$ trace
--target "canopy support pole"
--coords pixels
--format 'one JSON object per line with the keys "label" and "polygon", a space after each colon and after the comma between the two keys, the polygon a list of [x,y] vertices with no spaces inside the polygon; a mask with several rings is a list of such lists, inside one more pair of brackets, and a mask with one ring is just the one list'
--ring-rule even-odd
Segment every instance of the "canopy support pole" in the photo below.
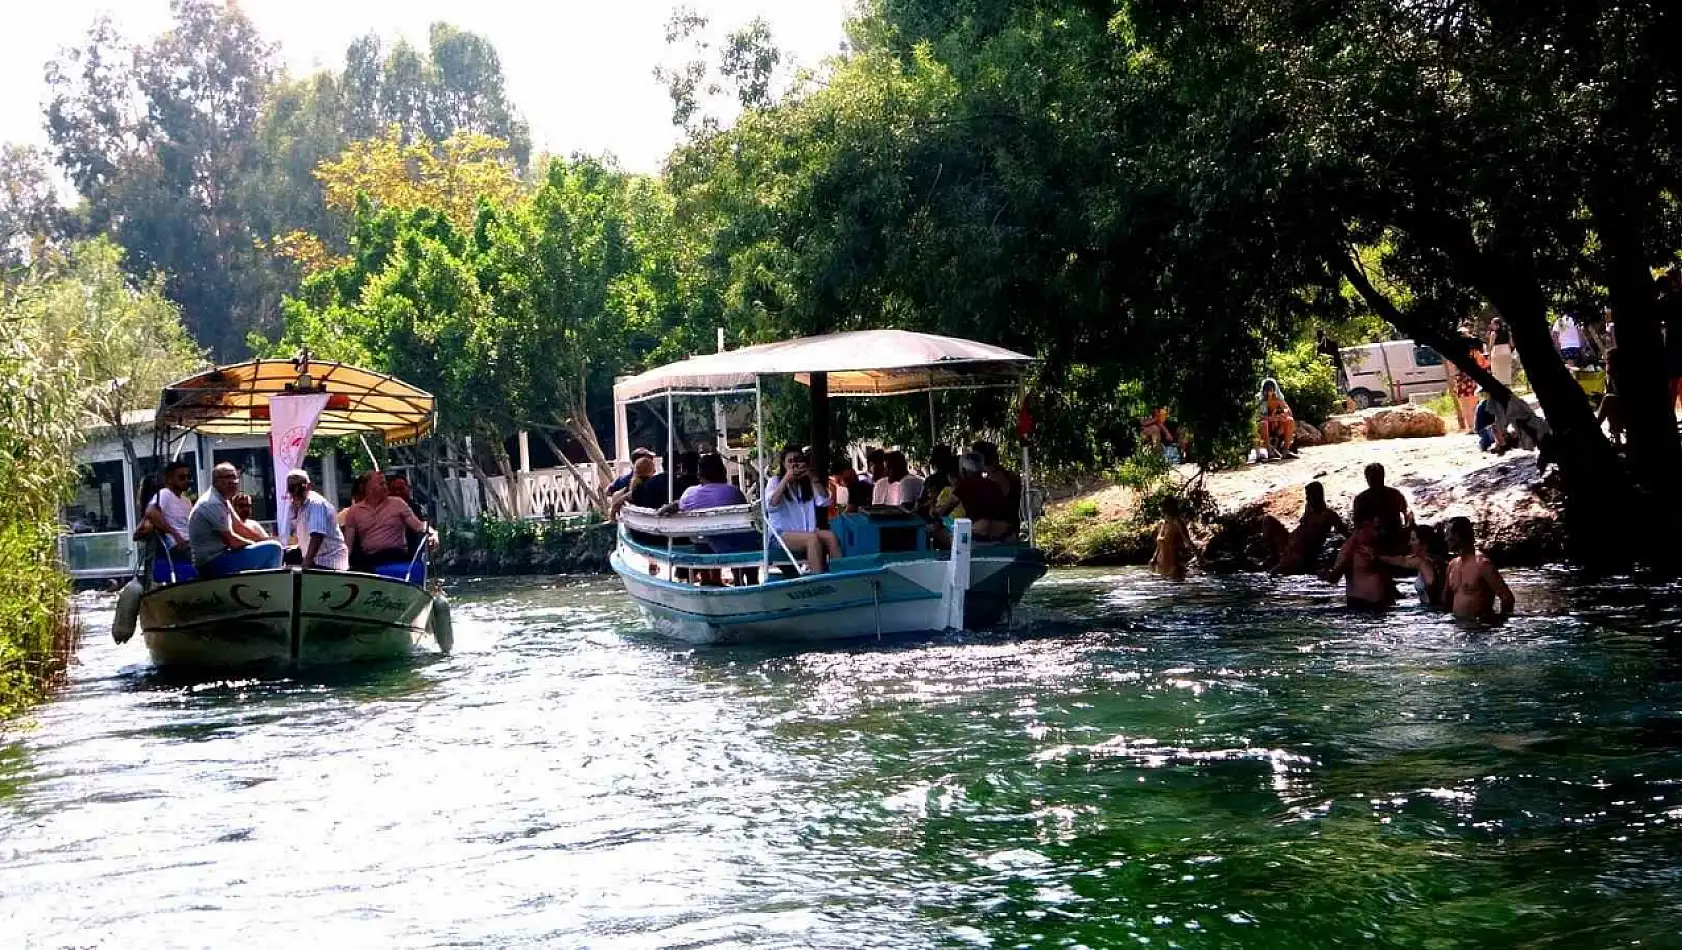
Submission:
{"label": "canopy support pole", "polygon": [[[674,469],[675,417],[673,409],[673,395],[668,391],[666,401],[667,444],[664,468],[668,495],[667,505],[673,501],[673,491],[675,474]],[[671,564],[674,554],[675,539],[668,536],[667,568],[671,580],[676,580],[676,571]]]}
{"label": "canopy support pole", "polygon": [[1030,548],[1036,547],[1035,538],[1035,506],[1033,498],[1033,484],[1030,463],[1030,452],[1028,446],[1024,444],[1022,450],[1022,473],[1023,481],[1022,502],[1026,510],[1026,519],[1028,531],[1028,539]]}
{"label": "canopy support pole", "polygon": [[930,385],[927,394],[928,399],[930,440],[929,444],[931,453],[935,446],[939,444],[936,405],[936,392],[934,388],[931,374]]}
{"label": "canopy support pole", "polygon": [[[766,506],[766,492],[765,435],[763,421],[761,383],[760,377],[756,374],[754,382],[755,440],[757,456],[756,472],[757,484],[756,500],[767,533],[772,533]],[[764,538],[760,547],[762,556],[759,578],[761,584],[768,583],[770,565],[769,538]]]}
{"label": "canopy support pole", "polygon": [[[828,374],[823,372],[810,373],[810,392],[812,453],[811,468],[821,478],[827,479],[830,473],[829,458],[829,448],[831,429]],[[827,518],[819,518],[819,525],[827,528]]]}

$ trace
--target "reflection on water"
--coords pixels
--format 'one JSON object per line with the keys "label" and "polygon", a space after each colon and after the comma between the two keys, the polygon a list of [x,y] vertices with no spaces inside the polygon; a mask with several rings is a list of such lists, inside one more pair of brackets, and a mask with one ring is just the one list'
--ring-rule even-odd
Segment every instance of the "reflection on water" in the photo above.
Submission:
{"label": "reflection on water", "polygon": [[326,946],[791,947],[1042,946],[1453,947],[1673,945],[1682,931],[1682,677],[1680,593],[1536,572],[1515,579],[1528,614],[1498,629],[1471,630],[1409,608],[1384,618],[1346,614],[1332,589],[1312,582],[1200,578],[1180,587],[1132,572],[1053,572],[1008,631],[835,648],[695,650],[651,637],[612,582],[469,585],[457,592],[455,655],[295,679],[178,680],[148,670],[141,647],[107,641],[109,600],[89,598],[91,633],[69,689],[0,747],[0,930],[6,946]]}

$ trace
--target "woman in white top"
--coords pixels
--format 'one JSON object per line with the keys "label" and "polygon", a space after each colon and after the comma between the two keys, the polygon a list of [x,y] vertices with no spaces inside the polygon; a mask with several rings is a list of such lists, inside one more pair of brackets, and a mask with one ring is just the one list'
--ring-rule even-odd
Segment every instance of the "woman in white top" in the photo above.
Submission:
{"label": "woman in white top", "polygon": [[765,505],[769,525],[796,557],[804,550],[812,574],[827,571],[828,559],[840,556],[839,544],[834,532],[817,528],[817,509],[829,506],[825,480],[812,470],[804,451],[791,445],[782,452],[780,473],[768,484]]}

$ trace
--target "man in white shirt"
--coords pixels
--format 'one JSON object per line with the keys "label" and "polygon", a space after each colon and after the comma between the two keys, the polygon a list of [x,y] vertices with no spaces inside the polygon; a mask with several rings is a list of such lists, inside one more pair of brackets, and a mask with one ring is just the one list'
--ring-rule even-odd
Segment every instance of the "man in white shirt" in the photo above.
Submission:
{"label": "man in white shirt", "polygon": [[908,460],[902,451],[895,450],[886,454],[884,461],[887,472],[887,480],[879,485],[875,492],[874,504],[898,506],[909,510],[915,508],[921,498],[925,479],[910,472]]}
{"label": "man in white shirt", "polygon": [[333,507],[323,496],[312,490],[310,476],[303,469],[295,469],[287,474],[287,491],[291,501],[293,517],[291,531],[301,551],[302,567],[326,570],[344,571],[349,569],[349,552]]}
{"label": "man in white shirt", "polygon": [[173,461],[166,466],[163,473],[164,485],[156,495],[147,500],[138,535],[149,532],[154,533],[169,546],[184,555],[189,544],[188,524],[194,504],[185,497],[192,483],[192,466],[182,461]]}

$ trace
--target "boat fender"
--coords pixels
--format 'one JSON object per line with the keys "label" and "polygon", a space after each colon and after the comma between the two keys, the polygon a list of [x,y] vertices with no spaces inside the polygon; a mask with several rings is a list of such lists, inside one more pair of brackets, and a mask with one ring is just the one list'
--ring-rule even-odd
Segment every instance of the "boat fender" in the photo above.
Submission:
{"label": "boat fender", "polygon": [[451,652],[453,647],[453,626],[449,601],[443,593],[433,594],[432,630],[435,640],[441,652],[447,654]]}
{"label": "boat fender", "polygon": [[134,634],[138,620],[139,605],[143,589],[138,579],[133,579],[119,591],[112,627],[112,635],[115,642],[121,644],[128,642]]}

